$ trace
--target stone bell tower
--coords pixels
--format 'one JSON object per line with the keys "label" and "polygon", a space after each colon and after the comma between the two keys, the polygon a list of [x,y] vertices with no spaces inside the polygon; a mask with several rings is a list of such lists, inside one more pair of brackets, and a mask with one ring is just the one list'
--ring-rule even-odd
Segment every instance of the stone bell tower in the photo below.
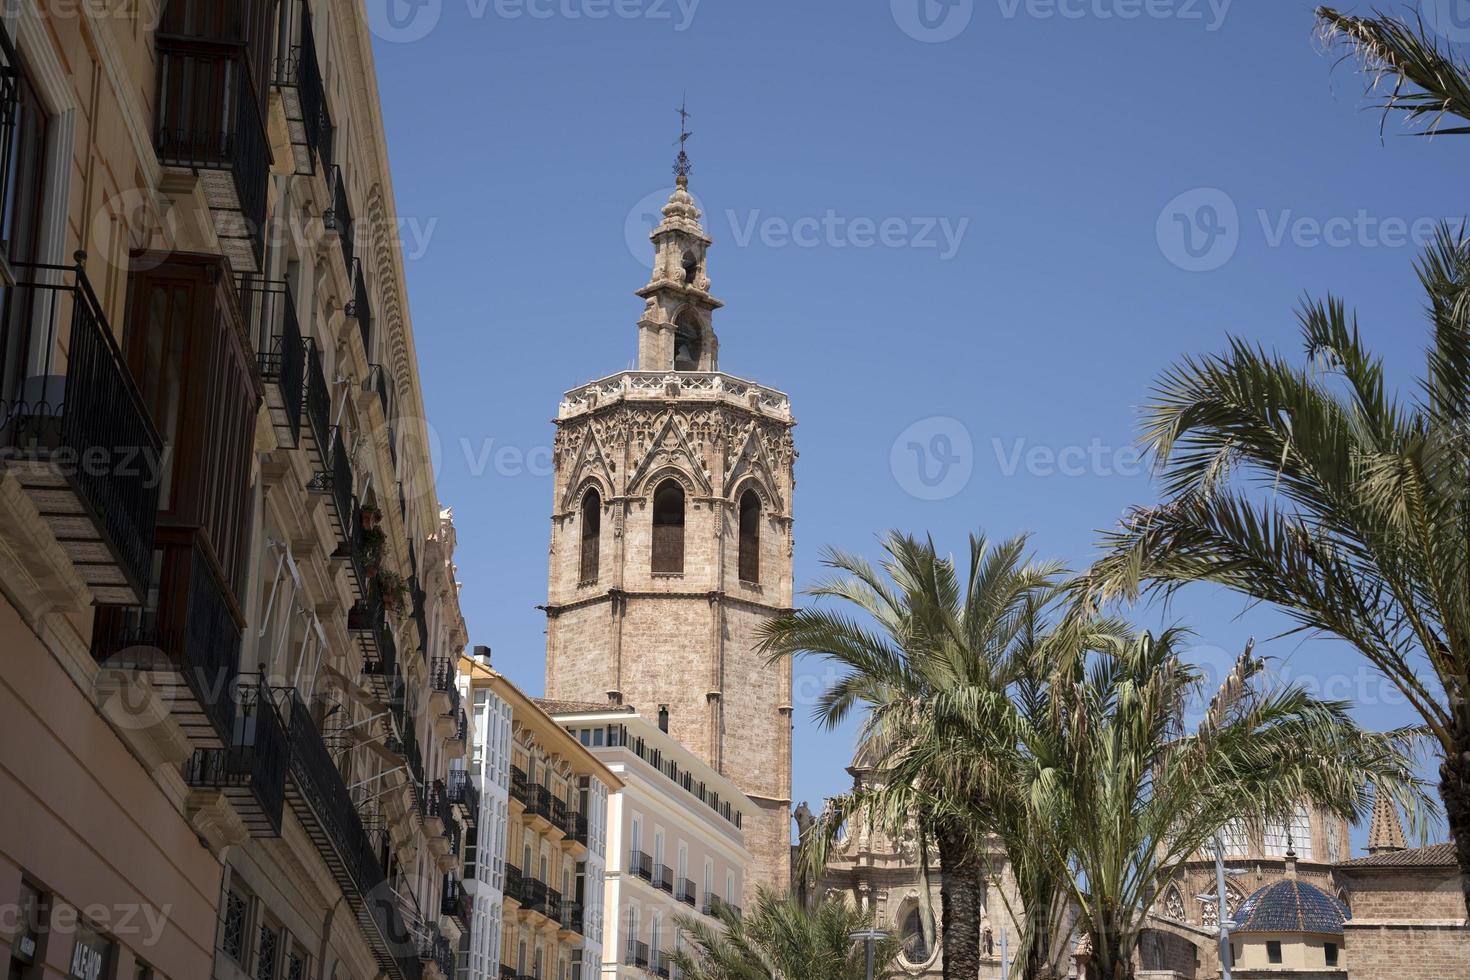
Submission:
{"label": "stone bell tower", "polygon": [[548,600],[547,696],[552,699],[633,705],[651,719],[667,707],[670,734],[741,788],[756,805],[742,820],[745,842],[756,861],[746,894],[759,884],[785,890],[789,880],[792,678],[789,660],[771,664],[757,648],[759,626],[792,605],[793,425],[787,395],[720,372],[712,314],[723,305],[711,295],[706,254],[711,243],[688,189],[689,160],[681,151],[677,184],[651,237],[656,252],[652,278],[637,294],[646,304],[638,324],[639,370],[615,374],[567,392],[558,410]]}

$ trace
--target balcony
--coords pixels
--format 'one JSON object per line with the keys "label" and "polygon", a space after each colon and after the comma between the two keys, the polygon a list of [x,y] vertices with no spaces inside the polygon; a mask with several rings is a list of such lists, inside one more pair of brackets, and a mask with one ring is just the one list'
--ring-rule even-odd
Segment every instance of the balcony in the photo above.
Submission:
{"label": "balcony", "polygon": [[451,759],[463,758],[467,750],[468,718],[463,708],[457,708],[453,714],[454,728],[446,743],[446,753]]}
{"label": "balcony", "polygon": [[273,4],[266,0],[253,0],[227,5],[201,0],[173,0],[165,5],[155,38],[158,66],[155,148],[162,165],[186,168],[200,174],[206,200],[215,215],[216,230],[235,270],[257,272],[262,269],[271,155],[262,106],[266,103],[262,70],[270,66],[273,37]]}
{"label": "balcony", "polygon": [[306,350],[289,285],[284,281],[242,279],[237,286],[249,335],[254,343],[261,375],[266,384],[266,401],[277,437],[285,447],[294,448],[300,445],[302,411],[305,398]]}
{"label": "balcony", "polygon": [[565,840],[584,848],[589,847],[589,825],[587,817],[580,813],[572,813],[569,820],[570,829]]}
{"label": "balcony", "polygon": [[672,894],[674,889],[674,878],[672,869],[665,865],[660,864],[655,867],[654,878],[652,882],[655,886],[667,893]]}
{"label": "balcony", "polygon": [[378,698],[386,703],[401,695],[398,690],[402,683],[398,671],[396,644],[393,632],[389,630],[382,630],[377,637],[376,651],[364,654],[362,674],[367,688]]}
{"label": "balcony", "polygon": [[740,907],[726,901],[713,894],[707,894],[703,909],[703,914],[716,918],[723,918],[727,913],[737,919],[741,918],[742,912]]}
{"label": "balcony", "polygon": [[293,149],[294,172],[299,175],[308,175],[326,171],[332,163],[332,125],[326,101],[321,69],[314,37],[309,6],[303,4],[296,37],[285,55],[277,58],[274,82],[282,96]]}
{"label": "balcony", "polygon": [[679,878],[676,884],[675,893],[676,899],[692,908],[697,908],[696,889],[694,882],[686,878]]}
{"label": "balcony", "polygon": [[442,816],[444,830],[445,850],[439,860],[439,869],[444,872],[458,871],[462,866],[463,827],[446,803]]}
{"label": "balcony", "polygon": [[[40,353],[42,366],[36,376],[0,381],[0,467],[13,474],[99,605],[140,605],[148,595],[154,532],[160,487],[156,472],[162,460],[162,443],[84,272],[84,253],[78,253],[76,267],[13,264],[18,283],[0,293],[0,330],[6,350]],[[53,374],[53,337],[69,336],[64,374]],[[22,560],[41,560],[33,548],[15,547]],[[37,579],[50,577],[38,564]]]}
{"label": "balcony", "polygon": [[397,449],[394,404],[394,384],[392,376],[388,368],[380,364],[372,364],[370,368],[368,384],[371,389],[376,392],[384,415],[386,432],[386,439],[391,459],[396,467],[397,461]]}
{"label": "balcony", "polygon": [[653,879],[653,862],[651,856],[641,851],[633,851],[630,856],[629,868],[632,873],[651,883]]}
{"label": "balcony", "polygon": [[564,902],[561,907],[559,922],[560,931],[567,934],[569,939],[573,937],[579,937],[584,935],[585,912],[581,904],[574,902]]}
{"label": "balcony", "polygon": [[153,606],[97,610],[92,639],[92,655],[103,667],[145,673],[175,720],[198,748],[228,748],[235,734],[233,693],[242,643],[242,627],[219,570],[200,533],[192,529],[167,527],[158,530],[156,545],[162,556]]}
{"label": "balcony", "polygon": [[624,963],[646,970],[650,964],[650,951],[647,943],[630,940],[626,944]]}
{"label": "balcony", "polygon": [[321,354],[314,341],[305,340],[306,362],[302,410],[307,424],[302,429],[303,442],[319,471],[326,471],[330,465],[333,429],[330,424],[331,398],[323,370]]}
{"label": "balcony", "polygon": [[450,770],[446,791],[447,797],[451,803],[459,807],[461,813],[468,824],[478,825],[479,819],[481,796],[479,789],[475,786],[467,770]]}
{"label": "balcony", "polygon": [[378,963],[395,980],[420,980],[423,962],[412,954],[411,934],[390,889],[383,888],[385,876],[373,845],[333,759],[324,742],[305,702],[294,688],[276,688],[272,692],[285,725],[290,750],[286,798],[345,895],[360,927],[368,938]]}
{"label": "balcony", "polygon": [[652,961],[650,971],[655,975],[662,978],[670,978],[672,968],[672,954],[658,950],[652,950],[651,955]]}
{"label": "balcony", "polygon": [[545,786],[538,784],[531,784],[528,788],[525,813],[530,818],[529,825],[537,831],[545,832],[552,828],[551,815],[551,805],[552,797],[550,792]]}
{"label": "balcony", "polygon": [[523,900],[525,893],[525,882],[521,870],[517,867],[507,863],[504,868],[504,882],[503,895],[506,900],[520,904]]}
{"label": "balcony", "polygon": [[412,603],[412,615],[417,627],[421,652],[426,656],[429,649],[429,636],[426,611],[427,596],[420,584],[416,571],[410,578],[409,587]]}
{"label": "balcony", "polygon": [[446,875],[444,885],[441,906],[441,915],[458,920],[463,928],[468,929],[471,916],[471,900],[464,888],[462,882],[455,878]]}
{"label": "balcony", "polygon": [[346,306],[345,315],[357,321],[362,339],[364,354],[369,358],[373,357],[372,338],[372,315],[365,270],[361,258],[357,258],[352,269],[353,289],[353,297]]}
{"label": "balcony", "polygon": [[[356,519],[353,489],[354,478],[351,463],[351,457],[345,442],[346,437],[340,426],[333,426],[330,430],[324,462],[325,468],[314,477],[307,488],[313,492],[328,495],[330,499],[329,517],[343,544],[350,550],[356,534],[354,523]],[[343,554],[345,550],[338,548],[338,554]]]}
{"label": "balcony", "polygon": [[184,769],[187,783],[196,789],[218,790],[229,801],[253,837],[278,837],[281,832],[288,761],[286,735],[269,690],[257,681],[239,691],[239,703],[234,715],[234,734],[227,747],[196,750]]}
{"label": "balcony", "polygon": [[418,943],[418,957],[422,965],[424,977],[429,978],[437,976],[436,980],[452,980],[455,976],[456,953],[448,939],[441,934],[437,927],[431,924],[424,924]]}
{"label": "balcony", "polygon": [[524,808],[528,804],[530,788],[526,772],[515,766],[510,766],[510,785],[509,796],[510,800],[519,804]]}
{"label": "balcony", "polygon": [[431,710],[437,715],[449,715],[459,708],[460,697],[457,685],[458,676],[455,666],[450,657],[437,657],[430,663],[430,696]]}
{"label": "balcony", "polygon": [[238,619],[251,550],[250,532],[256,427],[263,398],[256,359],[246,340],[245,323],[228,260],[214,255],[151,252],[136,255],[129,281],[129,312],[122,348],[146,408],[158,424],[166,456],[157,526],[198,529],[203,549],[215,564]]}
{"label": "balcony", "polygon": [[353,274],[355,259],[354,232],[354,221],[348,199],[345,177],[340,166],[333,165],[331,169],[329,181],[332,203],[332,207],[323,213],[324,228],[335,235],[340,247],[344,263],[344,273],[351,278]]}

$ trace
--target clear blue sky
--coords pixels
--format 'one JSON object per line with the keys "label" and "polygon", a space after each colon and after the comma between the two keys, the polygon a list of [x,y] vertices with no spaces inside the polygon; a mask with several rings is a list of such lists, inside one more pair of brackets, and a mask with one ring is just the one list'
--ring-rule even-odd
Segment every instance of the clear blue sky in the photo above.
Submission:
{"label": "clear blue sky", "polygon": [[[627,244],[646,196],[669,192],[679,98],[688,90],[694,191],[706,209],[724,369],[789,391],[798,425],[797,583],[811,582],[826,544],[874,553],[877,533],[889,527],[925,531],[959,551],[968,531],[1033,532],[1038,550],[1082,564],[1127,505],[1154,497],[1131,452],[1137,408],[1156,374],[1182,353],[1218,350],[1229,331],[1296,353],[1295,305],[1302,292],[1344,294],[1406,393],[1427,336],[1412,268],[1414,223],[1461,216],[1465,142],[1378,135],[1379,115],[1363,109],[1360,79],[1319,50],[1307,0],[962,0],[952,7],[914,0],[445,0],[370,2],[399,212],[407,225],[409,290],[429,418],[441,442],[440,498],[456,510],[464,607],[474,642],[493,645],[497,665],[533,693],[543,688],[545,576],[552,488],[547,468],[557,402],[564,389],[630,366],[647,268]],[[1406,707],[1351,651],[1331,641],[1265,643],[1283,673],[1360,702],[1363,722],[1384,727],[1410,720]],[[814,801],[847,787],[852,732],[822,733],[808,719],[821,667],[799,664],[795,798]],[[1228,662],[1250,635],[1271,636],[1283,621],[1202,586],[1167,610],[1167,621],[1192,624],[1207,663]],[[948,472],[930,455],[923,481],[906,446],[913,441],[952,460]]]}

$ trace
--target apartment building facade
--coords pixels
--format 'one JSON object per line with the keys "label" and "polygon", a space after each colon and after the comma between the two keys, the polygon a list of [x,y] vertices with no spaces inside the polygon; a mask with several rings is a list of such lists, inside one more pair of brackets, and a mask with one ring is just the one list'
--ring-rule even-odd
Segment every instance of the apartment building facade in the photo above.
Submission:
{"label": "apartment building facade", "polygon": [[722,906],[740,915],[746,883],[754,878],[755,859],[744,843],[743,825],[757,807],[731,783],[670,735],[667,708],[651,720],[630,707],[543,701],[545,709],[616,776],[623,786],[611,794],[608,810],[608,855],[605,906],[611,910],[600,975],[632,978],[669,977],[674,973],[672,954],[683,945],[681,919],[704,917],[717,926]]}
{"label": "apartment building facade", "polygon": [[471,739],[456,670],[465,637],[453,567],[454,522],[436,499],[366,12],[349,0],[165,0],[129,4],[3,5],[0,87],[7,127],[0,157],[0,592],[0,902],[22,911],[0,923],[0,969],[7,977],[420,979],[453,976],[468,917],[460,877],[465,843],[479,820],[475,796],[451,775]]}
{"label": "apartment building facade", "polygon": [[469,765],[470,779],[479,789],[483,817],[471,864],[465,870],[473,905],[473,932],[461,956],[463,980],[591,980],[598,976],[613,918],[605,904],[609,801],[623,786],[620,779],[533,700],[490,666],[488,648],[478,647],[474,656],[461,659],[462,682],[475,719]]}

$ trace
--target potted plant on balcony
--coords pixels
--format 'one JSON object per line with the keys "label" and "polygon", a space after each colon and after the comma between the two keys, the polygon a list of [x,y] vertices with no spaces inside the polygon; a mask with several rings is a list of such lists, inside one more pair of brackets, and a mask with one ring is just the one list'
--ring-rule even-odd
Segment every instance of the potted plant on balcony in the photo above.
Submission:
{"label": "potted plant on balcony", "polygon": [[363,529],[366,532],[374,531],[382,520],[383,516],[382,512],[376,505],[368,504],[361,507],[360,516]]}
{"label": "potted plant on balcony", "polygon": [[395,572],[385,569],[377,572],[374,581],[374,587],[378,598],[386,610],[398,615],[403,614],[407,592],[407,582]]}
{"label": "potted plant on balcony", "polygon": [[378,575],[386,542],[385,534],[380,527],[374,527],[363,532],[361,543],[361,553],[363,566],[366,573],[370,577]]}

